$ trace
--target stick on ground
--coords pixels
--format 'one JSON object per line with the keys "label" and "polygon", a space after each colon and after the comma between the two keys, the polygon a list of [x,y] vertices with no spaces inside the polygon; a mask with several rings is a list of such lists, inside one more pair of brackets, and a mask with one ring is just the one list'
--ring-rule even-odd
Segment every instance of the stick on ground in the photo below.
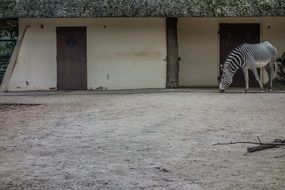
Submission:
{"label": "stick on ground", "polygon": [[263,143],[259,137],[257,137],[258,141],[258,142],[243,141],[239,141],[226,143],[216,143],[212,145],[222,145],[239,144],[255,144],[259,146],[252,147],[248,147],[247,150],[250,153],[267,149],[273,148],[277,148],[281,146],[285,146],[285,140],[277,139],[270,143]]}

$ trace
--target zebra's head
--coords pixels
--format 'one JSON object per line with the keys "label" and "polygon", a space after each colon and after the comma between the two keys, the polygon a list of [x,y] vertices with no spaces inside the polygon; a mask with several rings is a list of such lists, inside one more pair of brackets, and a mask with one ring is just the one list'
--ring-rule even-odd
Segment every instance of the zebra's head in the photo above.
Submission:
{"label": "zebra's head", "polygon": [[225,63],[224,66],[223,68],[222,66],[223,70],[222,68],[223,72],[220,80],[219,88],[220,92],[224,92],[226,88],[227,88],[231,85],[233,78],[230,73],[228,69],[229,69],[228,66],[229,65]]}

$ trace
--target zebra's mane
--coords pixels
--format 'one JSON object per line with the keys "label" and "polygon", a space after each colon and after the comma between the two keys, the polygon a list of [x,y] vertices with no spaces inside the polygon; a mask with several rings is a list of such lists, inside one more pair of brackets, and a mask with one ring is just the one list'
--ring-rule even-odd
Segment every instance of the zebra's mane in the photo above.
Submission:
{"label": "zebra's mane", "polygon": [[224,63],[226,63],[230,58],[230,56],[232,56],[234,51],[238,51],[244,47],[244,46],[248,44],[246,43],[242,43],[238,45],[233,48],[230,52],[226,58]]}
{"label": "zebra's mane", "polygon": [[234,61],[233,60],[231,57],[235,56],[234,52],[236,51],[240,51],[244,46],[246,46],[247,43],[243,43],[241,44],[240,44],[235,47],[231,50],[229,54],[226,58],[224,62],[224,66],[223,71],[225,73],[230,74],[230,75],[232,78],[234,74],[237,70],[238,69],[234,69],[234,72],[230,72],[231,69],[233,71],[232,67],[234,67],[230,64]]}

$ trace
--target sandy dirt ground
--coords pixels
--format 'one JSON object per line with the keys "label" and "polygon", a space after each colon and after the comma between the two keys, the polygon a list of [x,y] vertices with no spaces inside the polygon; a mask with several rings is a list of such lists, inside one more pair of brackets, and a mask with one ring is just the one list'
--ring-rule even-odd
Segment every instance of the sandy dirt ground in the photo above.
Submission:
{"label": "sandy dirt ground", "polygon": [[32,95],[18,95],[0,96],[0,189],[7,190],[27,189],[31,190],[50,189],[83,189],[122,190],[150,189],[161,190],[165,189],[180,190],[279,190],[285,189],[285,148],[271,149],[248,154],[246,148],[253,145],[242,144],[219,146],[212,146],[218,142],[243,141],[255,141],[258,135],[262,141],[271,141],[278,138],[285,139],[285,93],[229,93],[225,94],[201,92],[160,92],[162,93],[106,94],[86,94],[80,95],[64,94],[46,95],[42,94]]}

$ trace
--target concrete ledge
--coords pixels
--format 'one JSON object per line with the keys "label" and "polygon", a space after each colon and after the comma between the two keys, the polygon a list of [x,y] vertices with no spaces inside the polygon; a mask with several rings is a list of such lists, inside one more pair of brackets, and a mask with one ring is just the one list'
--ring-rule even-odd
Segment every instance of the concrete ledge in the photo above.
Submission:
{"label": "concrete ledge", "polygon": [[[111,90],[89,91],[26,91],[20,92],[22,91],[16,92],[0,92],[0,96],[38,96],[57,95],[98,95],[119,94],[136,94],[157,93],[183,93],[187,92],[192,93],[219,93],[219,90],[216,88],[179,88],[177,89],[139,89],[117,90]],[[228,90],[223,94],[232,93],[239,93],[243,94],[254,93],[261,93],[260,91],[258,88],[254,88],[250,89],[247,93],[243,93],[243,88],[232,88]],[[262,93],[269,93],[267,94],[276,93],[285,93],[285,91],[283,90],[275,90],[271,92],[266,90]]]}

